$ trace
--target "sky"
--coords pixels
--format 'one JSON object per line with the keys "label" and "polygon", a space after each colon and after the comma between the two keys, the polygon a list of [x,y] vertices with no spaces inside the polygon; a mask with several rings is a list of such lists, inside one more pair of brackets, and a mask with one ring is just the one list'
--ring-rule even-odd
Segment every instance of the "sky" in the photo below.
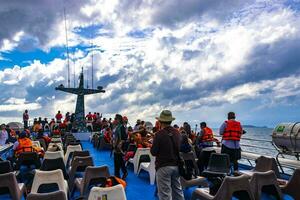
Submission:
{"label": "sky", "polygon": [[[78,87],[78,77],[82,67],[86,78],[85,86],[91,88],[99,85],[104,87],[107,93],[86,96],[86,111],[100,112],[106,117],[112,117],[116,112],[128,116],[132,125],[138,119],[155,122],[155,118],[164,109],[171,110],[176,119],[175,123],[180,124],[186,121],[193,125],[205,121],[212,127],[219,127],[226,118],[228,111],[236,111],[237,119],[244,124],[273,127],[280,122],[295,122],[300,120],[300,0],[152,0],[29,0],[25,1],[13,0],[7,1],[1,0],[0,8],[0,122],[21,121],[22,113],[28,108],[31,119],[38,116],[52,118],[59,109],[64,113],[68,111],[73,112],[75,108],[76,96],[53,90],[60,84],[68,85],[68,76],[65,22],[67,30],[69,51],[70,87]],[[94,68],[93,85],[91,64]],[[64,9],[66,14],[66,22],[64,18]]]}

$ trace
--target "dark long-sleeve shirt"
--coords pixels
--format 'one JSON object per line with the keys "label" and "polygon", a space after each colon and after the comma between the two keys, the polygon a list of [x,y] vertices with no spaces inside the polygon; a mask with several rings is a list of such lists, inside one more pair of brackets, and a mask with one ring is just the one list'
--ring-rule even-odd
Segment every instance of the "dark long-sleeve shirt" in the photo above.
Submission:
{"label": "dark long-sleeve shirt", "polygon": [[[181,136],[179,132],[177,130],[170,126],[167,127],[157,132],[154,138],[153,143],[151,150],[151,154],[156,157],[156,170],[162,167],[169,166],[174,166],[178,165],[178,153],[180,149]],[[172,136],[175,145],[175,149],[173,143],[171,139]]]}

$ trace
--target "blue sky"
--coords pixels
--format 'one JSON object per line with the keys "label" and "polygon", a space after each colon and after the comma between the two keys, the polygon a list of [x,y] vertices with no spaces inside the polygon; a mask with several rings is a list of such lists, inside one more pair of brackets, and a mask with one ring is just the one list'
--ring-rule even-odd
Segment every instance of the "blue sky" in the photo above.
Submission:
{"label": "blue sky", "polygon": [[300,82],[299,78],[300,70],[300,0],[294,0],[252,0],[248,1],[240,0],[200,1],[196,0],[146,1],[135,0],[131,1],[77,0],[30,1],[25,4],[16,0],[1,2],[0,17],[0,86],[1,91],[0,102],[0,122],[21,121],[21,115],[24,109],[29,109],[31,117],[52,117],[58,109],[65,112],[74,110],[76,97],[56,91],[54,87],[62,83],[67,85],[67,66],[63,12],[66,7],[70,60],[71,86],[77,85],[78,76],[82,67],[88,78],[86,82],[91,88],[91,63],[93,56],[94,70],[94,85],[104,85],[107,93],[86,97],[86,111],[104,112],[106,117],[118,113],[129,116],[132,123],[138,118],[153,121],[162,109],[169,109],[173,111],[179,125],[186,120],[192,124],[206,121],[213,127],[218,127],[225,119],[227,111],[235,111],[242,124],[266,125],[272,127],[281,122],[298,121],[300,114]]}

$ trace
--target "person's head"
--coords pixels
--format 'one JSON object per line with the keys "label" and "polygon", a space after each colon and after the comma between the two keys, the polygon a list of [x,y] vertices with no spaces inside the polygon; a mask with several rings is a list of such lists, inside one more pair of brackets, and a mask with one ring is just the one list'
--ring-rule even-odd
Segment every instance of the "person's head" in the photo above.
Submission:
{"label": "person's head", "polygon": [[128,123],[128,119],[127,116],[123,116],[123,122],[127,124]]}
{"label": "person's head", "polygon": [[22,131],[19,135],[20,140],[21,139],[26,137],[27,136],[27,132],[26,131]]}
{"label": "person's head", "polygon": [[139,118],[136,123],[138,125],[142,124],[141,123],[141,120]]}
{"label": "person's head", "polygon": [[58,112],[60,115],[60,110]]}
{"label": "person's head", "polygon": [[168,110],[163,110],[160,114],[160,116],[155,118],[160,122],[162,128],[167,127],[165,126],[170,126],[173,120],[174,121],[176,119],[172,116],[172,112]]}
{"label": "person's head", "polygon": [[1,128],[2,130],[6,128],[5,124],[1,124]]}
{"label": "person's head", "polygon": [[235,113],[233,112],[229,112],[228,115],[228,120],[231,120],[236,118]]}
{"label": "person's head", "polygon": [[119,124],[119,123],[123,123],[123,119],[122,115],[118,114],[116,114],[115,117],[116,122]]}
{"label": "person's head", "polygon": [[25,110],[25,113],[28,113],[28,110]]}
{"label": "person's head", "polygon": [[38,136],[39,138],[43,137],[44,132],[43,131],[41,128],[39,131],[38,129]]}
{"label": "person's head", "polygon": [[91,114],[91,112],[88,113]]}
{"label": "person's head", "polygon": [[207,126],[206,122],[201,122],[200,125],[201,130],[202,129],[206,127],[207,127]]}

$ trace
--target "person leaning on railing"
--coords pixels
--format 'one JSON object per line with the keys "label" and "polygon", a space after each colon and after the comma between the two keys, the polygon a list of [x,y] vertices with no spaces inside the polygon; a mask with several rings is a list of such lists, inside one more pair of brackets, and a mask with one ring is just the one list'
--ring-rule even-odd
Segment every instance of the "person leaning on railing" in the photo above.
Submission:
{"label": "person leaning on railing", "polygon": [[240,143],[241,135],[243,134],[243,130],[240,122],[235,120],[236,117],[234,112],[229,112],[228,115],[228,120],[223,123],[220,128],[220,135],[222,135],[222,142],[221,153],[225,153],[229,155],[230,159],[230,162],[233,163],[234,172],[238,170],[238,160],[241,159],[241,152]]}

